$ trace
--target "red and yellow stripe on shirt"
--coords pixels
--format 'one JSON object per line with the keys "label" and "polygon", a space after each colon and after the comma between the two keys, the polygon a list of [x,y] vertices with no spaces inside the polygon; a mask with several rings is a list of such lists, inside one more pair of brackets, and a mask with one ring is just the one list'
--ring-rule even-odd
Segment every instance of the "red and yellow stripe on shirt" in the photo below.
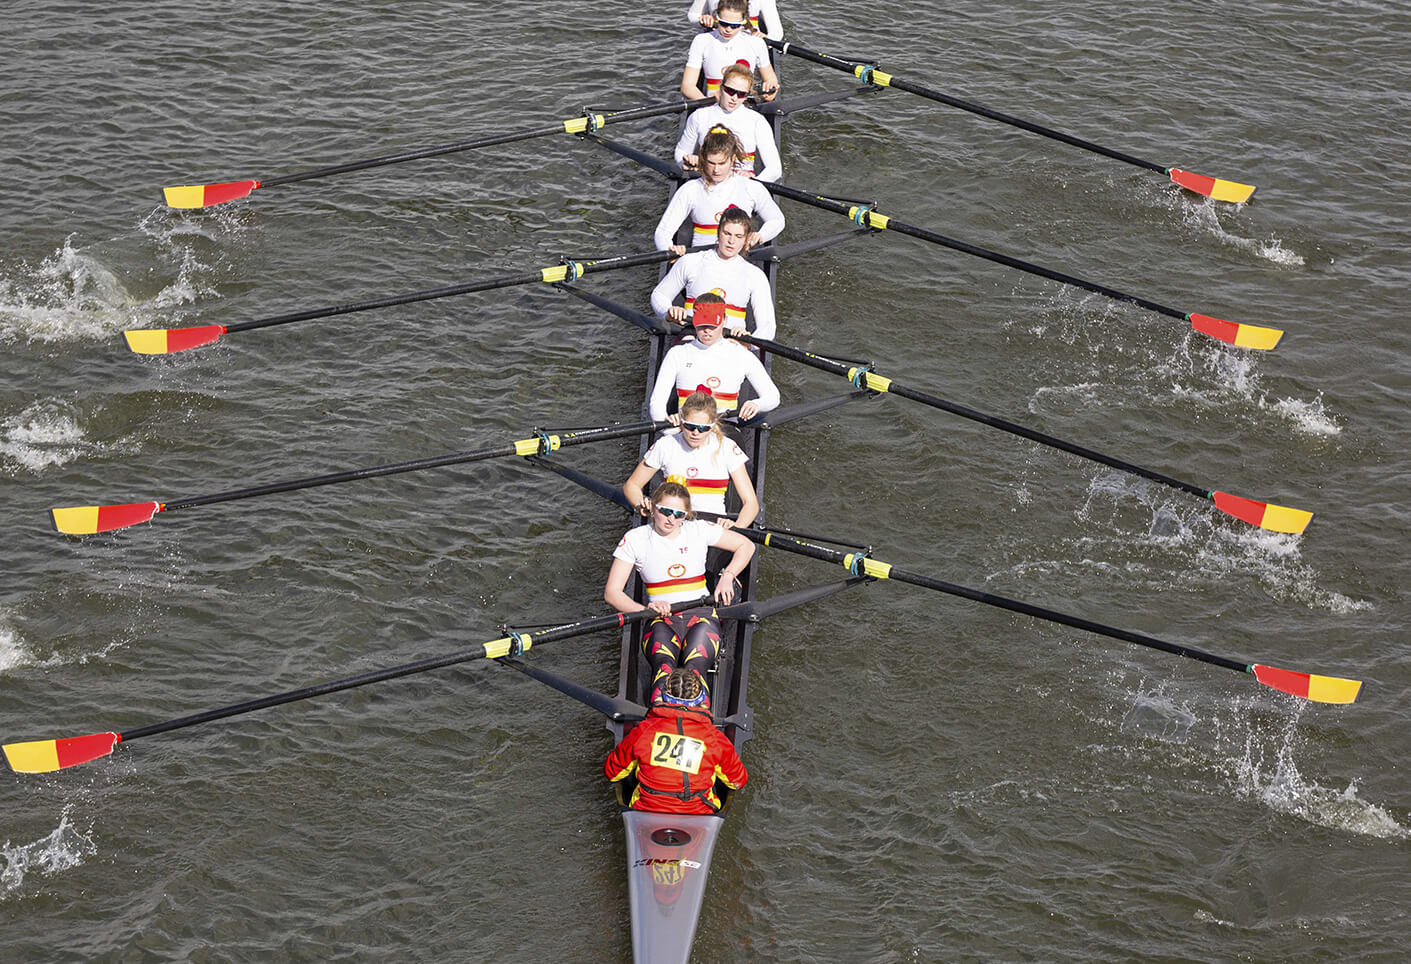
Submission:
{"label": "red and yellow stripe on shirt", "polygon": [[718,224],[712,223],[705,224],[693,222],[693,237],[696,244],[707,243],[714,241],[718,232]]}
{"label": "red and yellow stripe on shirt", "polygon": [[[711,389],[711,394],[717,405],[717,409],[721,411],[734,411],[738,406],[739,393],[731,393],[721,392]],[[676,392],[679,406],[691,394],[697,389],[682,388],[678,386]],[[688,487],[694,492],[695,480],[689,480]],[[722,481],[722,492],[724,483]]]}
{"label": "red and yellow stripe on shirt", "polygon": [[706,77],[706,92],[708,96],[713,95],[717,93],[722,79],[718,77],[714,78]]}
{"label": "red and yellow stripe on shirt", "polygon": [[[736,306],[732,304],[726,303],[726,314],[729,318],[738,320],[743,322],[746,314],[746,308],[741,306]],[[684,306],[688,312],[694,310],[694,297],[689,297],[685,299]]]}
{"label": "red and yellow stripe on shirt", "polygon": [[729,482],[728,478],[713,479],[699,478],[688,478],[686,483],[688,490],[692,496],[724,496]]}
{"label": "red and yellow stripe on shirt", "polygon": [[703,572],[694,576],[687,576],[655,582],[646,582],[645,586],[649,598],[665,594],[686,591],[704,593],[706,588],[705,574]]}

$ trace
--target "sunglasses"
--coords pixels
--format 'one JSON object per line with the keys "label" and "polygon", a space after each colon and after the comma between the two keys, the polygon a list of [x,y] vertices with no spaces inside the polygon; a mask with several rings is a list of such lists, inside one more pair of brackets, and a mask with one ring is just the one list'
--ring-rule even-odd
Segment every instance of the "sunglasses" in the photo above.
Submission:
{"label": "sunglasses", "polygon": [[713,423],[709,423],[701,424],[689,422],[683,420],[680,424],[682,429],[686,431],[701,433],[708,432],[713,428]]}
{"label": "sunglasses", "polygon": [[743,21],[739,22],[732,22],[723,20],[717,17],[715,21],[716,25],[721,28],[733,29],[734,28],[742,28],[745,24]]}
{"label": "sunglasses", "polygon": [[656,511],[666,518],[684,519],[687,514],[687,510],[678,509],[674,509],[662,506],[656,506]]}
{"label": "sunglasses", "polygon": [[749,91],[725,87],[721,88],[722,93],[740,99],[747,98],[749,95]]}

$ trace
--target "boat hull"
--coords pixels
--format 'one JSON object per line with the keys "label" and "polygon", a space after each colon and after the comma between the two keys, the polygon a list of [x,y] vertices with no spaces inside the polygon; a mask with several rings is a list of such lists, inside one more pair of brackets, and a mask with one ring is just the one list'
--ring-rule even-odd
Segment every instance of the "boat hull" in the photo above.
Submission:
{"label": "boat hull", "polygon": [[634,960],[663,964],[685,964],[689,960],[713,852],[724,819],[711,815],[678,815],[627,810],[622,813],[627,847],[629,895]]}

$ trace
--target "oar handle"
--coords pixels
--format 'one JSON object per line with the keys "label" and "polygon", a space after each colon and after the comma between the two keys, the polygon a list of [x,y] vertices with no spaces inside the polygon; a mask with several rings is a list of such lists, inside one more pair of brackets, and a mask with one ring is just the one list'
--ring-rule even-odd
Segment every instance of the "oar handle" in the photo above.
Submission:
{"label": "oar handle", "polygon": [[647,118],[680,112],[715,102],[712,97],[697,100],[637,108],[613,113],[597,114],[589,112],[584,117],[574,118],[549,125],[496,135],[491,135],[326,167],[314,170],[264,179],[260,182],[263,188],[383,166],[402,162],[564,133],[576,133],[582,130],[595,129],[605,124]]}
{"label": "oar handle", "polygon": [[1142,168],[1164,174],[1168,173],[1168,168],[1121,151],[970,102],[937,91],[876,70],[874,65],[848,60],[817,52],[791,43],[765,38],[766,44],[790,55],[852,74],[865,82],[896,88],[950,106],[1115,159]]}
{"label": "oar handle", "polygon": [[[506,640],[495,640],[476,647],[339,679],[135,728],[118,735],[122,742],[252,712],[262,709],[483,658],[499,658],[490,654],[493,646]],[[533,645],[581,635],[608,628],[637,622],[657,615],[649,609],[632,613],[613,613],[529,633],[513,634],[523,649],[527,650]],[[708,603],[704,598],[673,605],[673,612]]]}
{"label": "oar handle", "polygon": [[170,501],[164,504],[164,510],[169,511],[389,475],[510,456],[535,454],[571,446],[664,430],[672,425],[666,421],[641,421],[635,423],[580,430],[551,435],[546,433],[536,437],[479,449],[333,473],[318,476],[260,485],[208,495]]}

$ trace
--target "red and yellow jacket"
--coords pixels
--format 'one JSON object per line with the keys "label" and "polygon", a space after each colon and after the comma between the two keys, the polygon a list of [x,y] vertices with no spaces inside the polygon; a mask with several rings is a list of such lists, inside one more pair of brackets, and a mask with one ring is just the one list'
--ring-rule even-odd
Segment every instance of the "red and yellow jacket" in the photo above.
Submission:
{"label": "red and yellow jacket", "polygon": [[643,721],[631,730],[605,761],[604,769],[609,781],[617,782],[636,772],[638,783],[629,805],[637,810],[687,814],[709,814],[720,810],[721,802],[713,788],[717,779],[732,790],[745,786],[748,775],[732,743],[713,725],[708,711],[697,708],[654,706]]}

